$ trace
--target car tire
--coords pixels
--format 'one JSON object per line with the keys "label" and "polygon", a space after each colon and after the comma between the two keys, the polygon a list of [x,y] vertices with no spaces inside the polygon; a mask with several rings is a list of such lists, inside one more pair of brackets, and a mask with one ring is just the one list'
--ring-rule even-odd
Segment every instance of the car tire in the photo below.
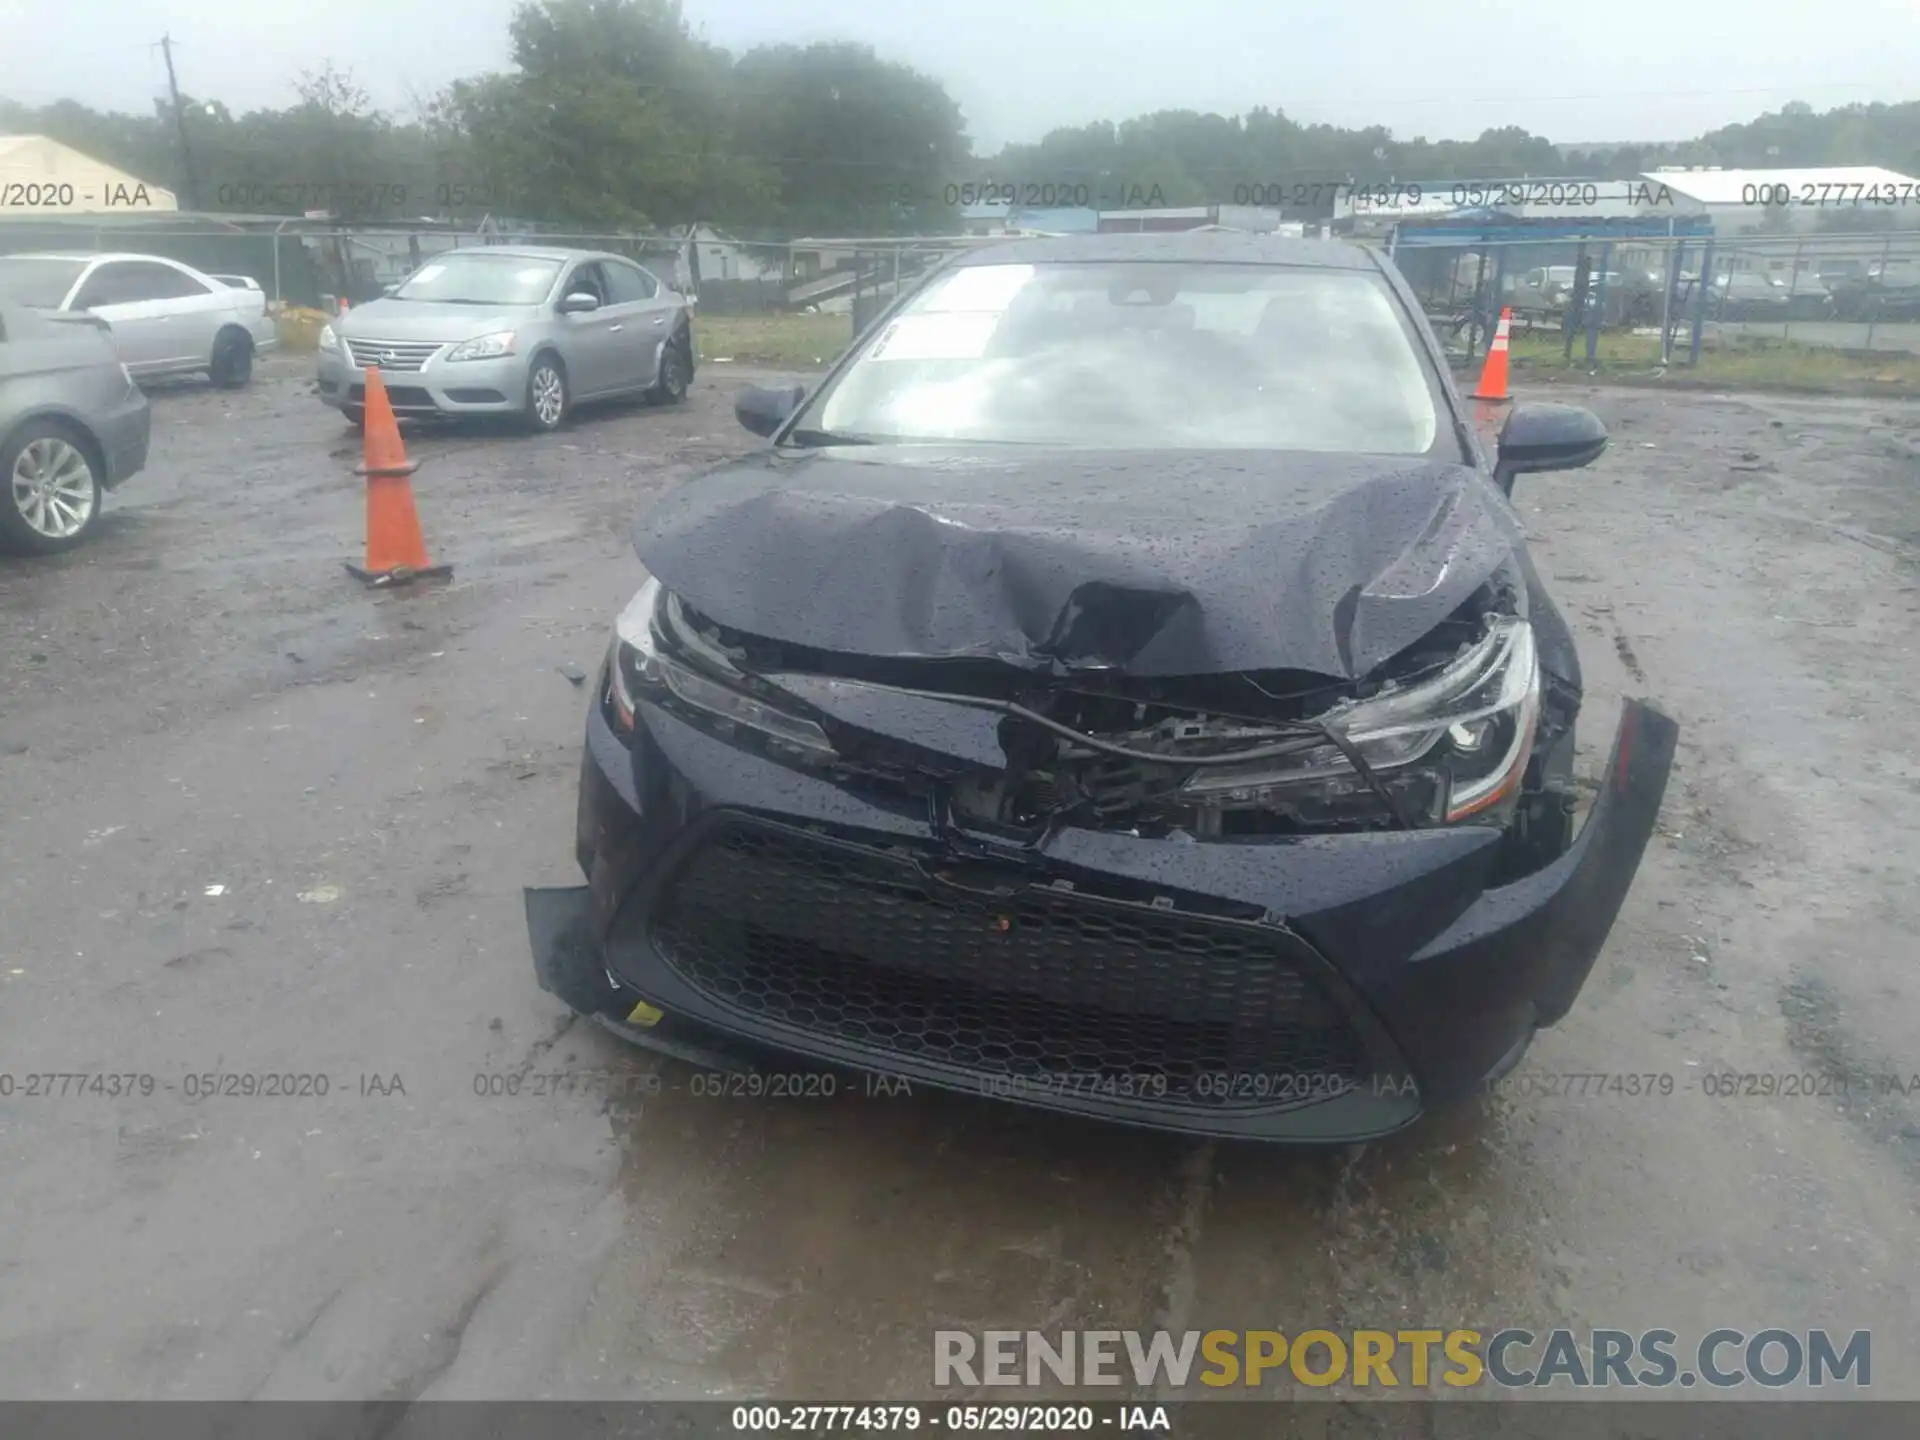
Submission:
{"label": "car tire", "polygon": [[362,407],[351,406],[343,407],[342,414],[349,425],[358,432],[365,429],[365,413]]}
{"label": "car tire", "polygon": [[543,352],[535,356],[528,373],[527,390],[523,417],[527,425],[537,433],[550,433],[561,428],[570,410],[570,399],[564,366],[552,352]]}
{"label": "car tire", "polygon": [[649,400],[656,404],[678,404],[686,398],[689,382],[685,334],[675,336],[662,351],[660,370],[656,383],[647,393]]}
{"label": "car tire", "polygon": [[0,451],[0,541],[17,552],[39,555],[59,553],[79,544],[95,527],[103,504],[102,465],[93,441],[72,426],[52,418],[29,420],[15,431]]}
{"label": "car tire", "polygon": [[251,378],[253,358],[253,343],[251,337],[238,330],[230,329],[221,331],[215,340],[209,371],[210,380],[217,388],[236,389],[246,386]]}

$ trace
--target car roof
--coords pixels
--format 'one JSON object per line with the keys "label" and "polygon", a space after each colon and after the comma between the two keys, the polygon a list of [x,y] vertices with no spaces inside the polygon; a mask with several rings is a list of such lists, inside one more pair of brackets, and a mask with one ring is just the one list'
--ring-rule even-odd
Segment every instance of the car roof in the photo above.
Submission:
{"label": "car roof", "polygon": [[472,253],[513,258],[561,261],[584,259],[624,258],[607,252],[559,247],[519,246],[460,246],[433,256],[433,260],[444,260],[450,256]]}
{"label": "car roof", "polygon": [[1009,241],[985,245],[965,253],[957,263],[962,266],[1057,263],[1170,262],[1253,264],[1360,271],[1378,269],[1378,262],[1367,248],[1341,240],[1296,238],[1239,232],[1208,231],[1112,234],[1085,234]]}
{"label": "car roof", "polygon": [[0,257],[6,259],[54,260],[83,263],[93,261],[155,261],[190,269],[194,267],[172,257],[154,254],[133,252],[57,251],[19,252]]}

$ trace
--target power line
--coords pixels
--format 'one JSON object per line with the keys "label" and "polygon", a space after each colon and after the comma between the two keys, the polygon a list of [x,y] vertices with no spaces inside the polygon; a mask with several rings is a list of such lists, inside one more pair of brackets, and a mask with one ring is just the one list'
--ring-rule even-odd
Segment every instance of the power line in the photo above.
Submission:
{"label": "power line", "polygon": [[189,210],[197,210],[199,206],[199,190],[185,118],[185,114],[178,87],[173,60],[171,39],[168,33],[158,42],[165,58],[169,89],[177,128],[182,158],[185,195]]}

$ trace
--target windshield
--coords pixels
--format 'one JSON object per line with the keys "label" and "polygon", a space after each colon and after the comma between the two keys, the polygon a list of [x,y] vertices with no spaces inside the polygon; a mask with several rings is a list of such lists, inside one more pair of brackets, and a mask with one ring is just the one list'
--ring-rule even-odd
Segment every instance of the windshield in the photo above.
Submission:
{"label": "windshield", "polygon": [[1385,283],[1371,273],[1258,265],[1061,263],[964,267],[937,281],[874,336],[797,427],[837,438],[923,442],[1001,442],[1110,448],[1277,449],[1419,455],[1434,445],[1439,423],[1433,387]]}
{"label": "windshield", "polygon": [[0,257],[0,297],[28,306],[53,309],[60,306],[85,268],[86,261],[52,258]]}
{"label": "windshield", "polygon": [[397,288],[392,298],[407,301],[493,305],[535,305],[547,298],[561,270],[562,261],[517,255],[474,251],[445,254],[419,269]]}

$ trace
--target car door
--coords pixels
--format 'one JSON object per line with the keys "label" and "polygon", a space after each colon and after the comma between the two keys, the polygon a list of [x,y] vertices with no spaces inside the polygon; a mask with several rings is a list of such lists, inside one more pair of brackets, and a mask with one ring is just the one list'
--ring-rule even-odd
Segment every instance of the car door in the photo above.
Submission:
{"label": "car door", "polygon": [[248,329],[242,303],[242,292],[182,266],[168,263],[165,267],[173,272],[177,294],[171,299],[181,360],[189,369],[210,365],[215,341],[222,327],[232,323]]}
{"label": "car door", "polygon": [[569,273],[559,291],[561,297],[578,292],[592,293],[600,302],[598,310],[559,314],[557,329],[573,395],[580,399],[620,389],[618,378],[620,371],[619,347],[625,327],[610,304],[607,284],[599,261],[581,261]]}
{"label": "car door", "polygon": [[622,333],[621,362],[626,376],[622,388],[641,389],[656,383],[662,348],[672,333],[672,320],[678,309],[678,298],[644,268],[624,260],[608,259],[602,266],[611,287],[614,306],[620,311],[626,328]]}
{"label": "car door", "polygon": [[158,317],[142,313],[135,298],[137,277],[129,263],[109,261],[94,265],[62,308],[69,311],[90,311],[109,323],[114,347],[120,359],[134,374],[150,373],[162,367],[167,352],[165,332]]}

